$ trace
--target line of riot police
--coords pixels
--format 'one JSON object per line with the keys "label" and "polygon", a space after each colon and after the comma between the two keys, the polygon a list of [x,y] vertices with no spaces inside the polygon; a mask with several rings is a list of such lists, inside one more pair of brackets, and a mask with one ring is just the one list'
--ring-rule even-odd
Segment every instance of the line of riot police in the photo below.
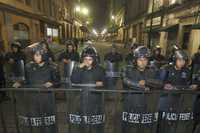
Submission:
{"label": "line of riot police", "polygon": [[[90,43],[82,50],[81,54],[79,54],[73,42],[69,41],[66,44],[66,51],[59,55],[59,62],[62,62],[64,69],[64,82],[68,89],[73,84],[84,84],[90,86],[94,85],[97,87],[101,87],[105,86],[109,89],[117,89],[118,80],[122,79],[123,87],[124,89],[140,91],[148,91],[153,89],[166,90],[168,91],[173,90],[198,90],[200,81],[200,70],[199,64],[200,47],[194,57],[192,63],[192,69],[189,69],[188,65],[190,60],[186,53],[182,50],[176,50],[172,58],[172,64],[168,65],[170,63],[163,63],[164,57],[160,53],[160,47],[156,48],[152,57],[150,50],[144,46],[134,47],[126,59],[128,62],[121,72],[120,67],[123,61],[122,55],[118,53],[115,45],[112,46],[111,51],[104,56],[105,69],[99,62],[99,55],[94,47]],[[16,77],[10,79],[14,82],[11,87],[17,88],[21,87],[28,88],[56,88],[61,86],[61,78],[58,66],[54,62],[54,57],[51,51],[48,49],[48,44],[44,41],[27,46],[28,53],[32,56],[32,61],[27,63],[25,55],[21,52],[19,43],[12,43],[12,50],[13,52],[6,55],[5,58],[11,66],[11,77]],[[24,99],[32,99],[29,101],[35,101],[35,106],[39,102],[45,104],[50,96],[50,94],[42,95],[42,99],[38,99],[37,97],[29,96],[30,97],[25,96]],[[160,111],[165,111],[169,109],[165,107],[168,99],[164,96],[160,98]],[[53,108],[47,105],[43,106],[44,110]],[[196,110],[197,118],[200,111],[197,106]],[[198,107],[199,99],[197,97],[196,103]],[[48,116],[52,115],[51,110]]]}

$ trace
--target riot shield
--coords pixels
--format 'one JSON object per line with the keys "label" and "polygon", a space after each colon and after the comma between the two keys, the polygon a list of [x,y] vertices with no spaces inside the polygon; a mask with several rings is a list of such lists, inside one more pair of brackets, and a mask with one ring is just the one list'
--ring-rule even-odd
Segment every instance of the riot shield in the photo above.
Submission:
{"label": "riot shield", "polygon": [[120,77],[120,73],[119,75],[120,69],[119,71],[120,67],[119,69],[119,63],[113,63],[109,61],[107,61],[105,62],[106,68],[105,66],[106,70],[106,77],[112,77],[110,78]]}
{"label": "riot shield", "polygon": [[68,85],[71,84],[70,76],[71,78],[71,76],[76,63],[75,61],[71,61],[67,64],[64,64],[64,79],[67,85],[68,83]]}
{"label": "riot shield", "polygon": [[17,91],[15,92],[16,106],[16,114],[17,126],[20,133],[57,133],[56,118],[56,114],[55,97],[53,92],[41,91],[29,91],[28,89],[30,88],[26,88],[28,90],[23,91]]}
{"label": "riot shield", "polygon": [[7,70],[7,79],[10,81],[14,82],[20,80],[20,81],[24,81],[25,79],[25,64],[23,60],[18,60],[13,63],[14,64],[9,64],[9,66]]}
{"label": "riot shield", "polygon": [[112,89],[116,89],[118,79],[120,78],[120,70],[119,63],[113,63],[109,61],[107,61],[105,62],[106,74],[106,78],[105,83],[107,88]]}
{"label": "riot shield", "polygon": [[75,89],[79,89],[81,88],[81,91],[79,92],[75,91],[69,92],[66,93],[66,100],[67,98],[66,105],[66,110],[68,125],[68,132],[71,133],[89,133],[87,132],[96,133],[102,133],[104,129],[104,125],[105,119],[103,102],[103,98],[101,93],[96,92],[90,87],[85,86],[85,87],[77,87],[76,85]]}
{"label": "riot shield", "polygon": [[193,117],[193,108],[195,96],[193,93],[185,93],[181,91],[177,92],[167,92],[161,95],[160,100],[160,109],[159,121],[158,132],[161,133],[188,133],[192,132],[194,124]]}
{"label": "riot shield", "polygon": [[128,92],[124,94],[123,95],[123,106],[122,111],[123,109],[122,116],[122,132],[125,133],[156,133],[158,121],[158,114],[159,116],[158,109],[159,93],[143,92]]}

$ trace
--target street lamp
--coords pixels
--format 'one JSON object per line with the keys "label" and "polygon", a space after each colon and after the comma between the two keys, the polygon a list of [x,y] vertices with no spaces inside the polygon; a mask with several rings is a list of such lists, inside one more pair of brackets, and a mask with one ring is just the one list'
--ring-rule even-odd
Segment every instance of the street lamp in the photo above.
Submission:
{"label": "street lamp", "polygon": [[114,20],[115,18],[114,14],[113,16],[112,14],[111,19]]}
{"label": "street lamp", "polygon": [[88,15],[89,14],[89,10],[87,8],[83,8],[82,11],[82,12],[84,15]]}
{"label": "street lamp", "polygon": [[101,35],[104,35],[107,31],[107,29],[106,28],[102,30]]}
{"label": "street lamp", "polygon": [[76,6],[75,9],[76,12],[80,12],[81,10],[80,6]]}
{"label": "street lamp", "polygon": [[93,31],[92,31],[94,35],[98,36],[98,34],[96,30],[94,28]]}

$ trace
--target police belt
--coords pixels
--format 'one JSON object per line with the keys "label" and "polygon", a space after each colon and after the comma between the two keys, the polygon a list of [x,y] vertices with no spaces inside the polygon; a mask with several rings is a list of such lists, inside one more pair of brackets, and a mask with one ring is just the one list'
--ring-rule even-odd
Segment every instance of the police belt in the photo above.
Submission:
{"label": "police belt", "polygon": [[106,77],[115,78],[120,78],[121,73],[119,72],[106,71]]}

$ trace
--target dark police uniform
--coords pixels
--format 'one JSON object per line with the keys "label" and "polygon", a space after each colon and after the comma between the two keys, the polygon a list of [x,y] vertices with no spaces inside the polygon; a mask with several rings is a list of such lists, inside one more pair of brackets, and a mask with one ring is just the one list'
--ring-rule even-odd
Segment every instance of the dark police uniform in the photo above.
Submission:
{"label": "dark police uniform", "polygon": [[139,86],[139,81],[143,80],[147,81],[148,80],[155,80],[157,79],[157,75],[155,71],[153,69],[147,68],[143,71],[139,71],[136,67],[132,66],[127,66],[123,73],[123,79],[124,87],[125,89],[129,89],[131,88],[135,90],[141,90],[141,88]]}
{"label": "dark police uniform", "polygon": [[126,56],[125,60],[127,64],[128,65],[132,65],[132,64],[136,65],[135,59],[133,58],[134,54],[132,52],[127,55]]}
{"label": "dark police uniform", "polygon": [[[55,124],[56,124],[56,117],[55,102],[55,98],[53,93],[51,92],[28,91],[27,93],[26,91],[22,93],[20,92],[16,94],[17,107],[18,117],[19,123],[21,124],[21,128],[20,129],[22,133],[26,133],[30,132],[37,133],[56,133],[57,131]],[[44,84],[50,81],[53,85],[53,87],[58,87],[60,83],[60,78],[58,70],[56,65],[55,64],[45,63],[41,66],[33,62],[27,64],[25,69],[26,71],[26,78],[24,87],[28,88],[26,89],[32,88],[36,88],[45,89]]]}
{"label": "dark police uniform", "polygon": [[[191,82],[191,74],[189,69],[188,68],[184,68],[180,70],[176,70],[174,66],[169,66],[171,67],[167,67],[165,81],[164,79],[165,84],[170,84],[174,86],[178,89],[182,89],[182,87],[188,87],[189,87],[189,86]],[[186,89],[188,88],[184,88]]]}
{"label": "dark police uniform", "polygon": [[[105,117],[103,107],[102,98],[102,94],[100,93],[96,93],[91,91],[91,89],[98,89],[100,88],[96,88],[96,83],[99,82],[104,82],[105,76],[104,69],[98,65],[96,48],[89,46],[84,49],[83,50],[81,54],[81,58],[83,61],[87,57],[93,58],[93,61],[91,65],[91,69],[88,69],[86,66],[82,68],[79,67],[73,71],[71,78],[71,80],[72,84],[78,84],[83,86],[77,86],[71,85],[74,87],[81,89],[82,89],[79,100],[80,105],[77,105],[77,102],[75,102],[76,106],[74,106],[75,110],[69,111],[74,115],[79,117],[72,119],[76,121],[75,122],[74,124],[74,121],[70,121],[70,125],[71,123],[75,129],[76,130],[71,132],[77,132],[77,130],[80,132],[91,132],[96,133],[96,132],[100,133],[103,132],[104,118]],[[77,122],[78,119],[81,119],[81,122]],[[74,98],[77,99],[77,97]]]}
{"label": "dark police uniform", "polygon": [[[52,88],[58,87],[60,82],[60,78],[58,70],[57,65],[54,64],[49,62],[45,62],[44,49],[44,42],[40,42],[34,44],[29,47],[33,54],[37,54],[41,55],[43,61],[39,64],[32,62],[28,63],[25,68],[25,77],[24,86],[22,86],[28,90],[26,91],[22,91],[16,92],[16,107],[18,121],[20,128],[20,133],[56,133],[58,132],[56,126],[56,116],[55,97],[54,93],[53,93],[49,91],[35,91],[37,90],[31,91],[27,91],[32,88],[39,89],[47,89],[48,86],[44,85],[48,82],[52,83],[51,89]],[[16,87],[18,86],[16,83]]]}
{"label": "dark police uniform", "polygon": [[85,67],[81,68],[77,68],[72,74],[72,75],[71,79],[72,83],[81,84],[96,84],[97,81],[101,81],[104,82],[105,78],[105,73],[103,69],[104,68],[99,67],[101,66],[96,66],[89,70]]}
{"label": "dark police uniform", "polygon": [[[165,93],[161,95],[160,100],[160,104],[159,108],[160,112],[159,133],[163,133],[188,132],[192,130],[193,126],[193,122],[192,118],[193,118],[192,114],[193,102],[193,95],[186,95],[179,93]],[[171,84],[174,88],[172,89],[178,90],[182,90],[189,89],[189,85],[191,84],[191,73],[189,69],[185,67],[180,70],[176,70],[174,65],[165,68],[166,73],[166,77],[164,79],[164,83],[167,84]],[[180,117],[182,112],[183,113],[188,114],[187,118],[187,122],[183,120],[186,119],[186,117]],[[176,117],[171,117],[174,116]]]}
{"label": "dark police uniform", "polygon": [[[145,90],[154,89],[153,84],[156,83],[160,83],[157,81],[159,81],[157,77],[156,76],[156,71],[147,66],[146,67],[143,71],[140,71],[137,66],[138,65],[131,65],[133,66],[128,65],[125,69],[123,73],[123,79],[124,89],[134,90],[138,92],[128,92],[124,94],[123,113],[122,118],[123,131],[124,133],[137,132],[155,132],[157,128],[157,122],[158,110],[156,105],[158,104],[159,95],[155,94],[148,95],[150,94],[146,93],[145,94]],[[149,49],[143,46],[141,46],[136,49],[135,49],[133,58],[137,59],[144,58],[148,59],[150,57],[150,53]],[[139,82],[141,81],[145,81],[145,85],[140,87]],[[144,117],[148,115],[149,117]],[[157,86],[156,84],[155,87]]]}
{"label": "dark police uniform", "polygon": [[42,66],[40,66],[37,64],[32,62],[26,65],[26,84],[27,86],[36,87],[42,87],[43,84],[47,82],[49,82],[53,83],[54,87],[60,86],[59,85],[60,81],[60,77],[58,69],[56,64],[50,63],[46,63]]}
{"label": "dark police uniform", "polygon": [[[146,83],[145,87],[149,87],[151,88],[153,86],[148,86],[148,82],[151,81],[159,81],[156,76],[156,72],[152,69],[151,68],[147,68],[143,71],[139,71],[136,67],[127,66],[123,74],[123,79],[124,89],[126,89],[138,91],[142,93],[128,93],[124,94],[123,115],[123,131],[124,133],[135,132],[155,132],[157,128],[156,124],[157,120],[157,114],[158,116],[157,109],[157,105],[159,100],[159,96],[155,94],[156,95],[152,94],[151,95],[147,94],[144,93],[144,88],[140,88],[139,83],[139,81],[144,80]],[[151,115],[151,118],[150,117],[146,119],[146,121],[143,120],[143,116],[148,115],[146,114]],[[155,118],[155,121],[152,119],[153,118]],[[133,115],[133,117],[130,116]]]}

